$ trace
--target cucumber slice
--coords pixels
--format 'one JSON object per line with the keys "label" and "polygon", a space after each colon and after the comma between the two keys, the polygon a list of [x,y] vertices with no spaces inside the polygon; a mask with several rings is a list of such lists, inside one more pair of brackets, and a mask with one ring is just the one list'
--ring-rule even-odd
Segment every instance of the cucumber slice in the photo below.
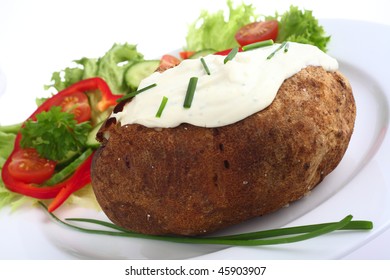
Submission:
{"label": "cucumber slice", "polygon": [[88,149],[84,152],[78,157],[57,173],[54,174],[50,179],[45,182],[45,185],[51,186],[52,185],[59,184],[57,183],[61,182],[74,173],[77,168],[92,154],[93,150],[92,149]]}
{"label": "cucumber slice", "polygon": [[56,169],[61,169],[65,166],[67,165],[76,158],[79,154],[78,152],[74,151],[69,151],[63,159],[57,162]]}
{"label": "cucumber slice", "polygon": [[99,147],[100,145],[100,144],[96,139],[96,135],[102,125],[104,121],[102,122],[101,122],[94,127],[93,128],[88,135],[86,143],[87,147],[93,148],[94,149]]}
{"label": "cucumber slice", "polygon": [[141,80],[152,74],[158,67],[161,61],[157,60],[144,60],[146,61],[142,61],[135,63],[128,68],[125,74],[125,83],[131,88],[138,88],[139,84],[140,84]]}
{"label": "cucumber slice", "polygon": [[200,51],[199,51],[195,53],[188,58],[193,59],[194,59],[206,56],[207,55],[216,53],[216,51],[212,49],[205,49]]}

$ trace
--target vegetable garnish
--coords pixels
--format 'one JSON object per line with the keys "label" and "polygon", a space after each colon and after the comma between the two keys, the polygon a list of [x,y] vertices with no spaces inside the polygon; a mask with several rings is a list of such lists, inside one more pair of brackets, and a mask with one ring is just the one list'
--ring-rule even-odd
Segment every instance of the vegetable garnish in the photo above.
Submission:
{"label": "vegetable garnish", "polygon": [[[42,157],[50,160],[59,161],[63,160],[68,154],[74,152],[76,153],[81,151],[85,145],[89,131],[91,130],[91,126],[89,122],[76,123],[77,122],[73,114],[61,111],[61,107],[55,106],[52,106],[49,111],[42,112],[36,115],[36,120],[27,120],[24,126],[21,130],[22,138],[20,143],[23,148],[31,147],[35,148]],[[61,142],[57,140],[61,138]]]}
{"label": "vegetable garnish", "polygon": [[50,204],[47,211],[51,212],[55,210],[64,203],[67,198],[73,193],[91,182],[91,167],[93,156],[92,152],[77,168],[73,174],[71,180],[67,180],[67,182],[59,191],[52,202]]}
{"label": "vegetable garnish", "polygon": [[49,186],[57,184],[64,180],[69,176],[74,173],[81,164],[91,155],[92,155],[93,151],[92,149],[88,149],[84,152],[69,164],[51,177],[50,179],[45,182],[45,184]]}
{"label": "vegetable garnish", "polygon": [[210,76],[210,71],[203,57],[201,58],[200,59],[200,60],[208,76],[209,74]]}
{"label": "vegetable garnish", "polygon": [[267,17],[266,16],[266,20],[278,20],[279,24],[279,29],[278,36],[276,42],[281,43],[279,42],[288,41],[301,43],[314,45],[326,53],[328,43],[329,43],[331,37],[326,35],[325,31],[318,21],[313,15],[313,12],[309,10],[301,10],[295,6],[290,6],[290,9],[282,14],[275,13],[275,16]]}
{"label": "vegetable garnish", "polygon": [[284,49],[284,53],[288,52],[289,46],[289,42],[286,42]]}
{"label": "vegetable garnish", "polygon": [[[43,101],[34,113],[25,121],[20,130],[16,134],[13,143],[13,148],[1,169],[1,174],[4,185],[9,191],[37,199],[49,199],[56,198],[51,202],[55,204],[48,209],[51,211],[61,205],[70,194],[90,183],[90,171],[92,154],[83,157],[78,162],[73,174],[67,174],[62,181],[50,186],[44,182],[51,177],[69,170],[64,167],[56,173],[49,173],[46,168],[51,168],[51,164],[42,166],[44,173],[28,173],[22,178],[15,172],[28,172],[27,167],[23,171],[23,165],[14,165],[22,160],[27,163],[41,160],[29,150],[45,153],[52,153],[47,157],[55,156],[56,160],[60,158],[62,152],[52,151],[47,147],[41,149],[38,144],[51,144],[46,142],[54,142],[67,147],[68,151],[75,156],[84,152],[86,147],[78,149],[76,153],[72,153],[74,143],[69,145],[69,139],[83,142],[84,137],[89,134],[91,130],[82,132],[76,127],[79,125],[84,126],[90,122],[96,121],[91,111],[98,114],[117,104],[116,100],[118,96],[113,95],[110,89],[103,79],[97,77],[80,81],[59,92],[53,96]],[[65,119],[67,123],[65,131],[57,131],[58,126],[62,127]],[[24,149],[21,142],[27,140],[29,148]],[[35,135],[30,140],[22,138],[31,134]],[[84,98],[94,100],[85,105]],[[92,109],[85,116],[85,109]],[[77,130],[76,134],[71,135],[71,130]],[[41,128],[35,126],[42,121]],[[61,115],[60,121],[54,116]],[[57,166],[64,163],[56,161]],[[14,169],[15,166],[22,168],[21,170]],[[47,135],[55,136],[56,140]],[[45,160],[50,160],[39,154]],[[41,129],[41,136],[37,135]],[[88,117],[88,122],[83,121]],[[71,123],[71,128],[67,127]]]}
{"label": "vegetable garnish", "polygon": [[270,40],[266,40],[264,41],[258,42],[243,46],[242,49],[243,51],[247,51],[255,49],[264,47],[273,45],[274,43],[274,42],[271,38]]}
{"label": "vegetable garnish", "polygon": [[240,46],[245,46],[254,43],[264,41],[271,39],[274,41],[277,39],[278,34],[279,24],[277,20],[267,20],[265,21],[256,21],[249,24],[243,26],[239,29],[235,35],[236,40]]}
{"label": "vegetable garnish", "polygon": [[[327,36],[323,28],[310,10],[301,10],[295,6],[290,6],[290,9],[282,14],[276,12],[274,16],[259,16],[252,4],[245,4],[239,5],[234,9],[232,5],[232,1],[228,0],[227,3],[229,14],[225,15],[223,10],[216,11],[215,13],[210,13],[204,10],[201,14],[189,27],[186,39],[187,45],[184,50],[191,51],[199,51],[203,49],[212,49],[219,51],[230,49],[239,45],[243,46],[254,42],[273,38],[277,34],[275,42],[280,43],[284,41],[289,41],[307,44],[313,44],[325,52],[331,36]],[[248,29],[255,31],[259,28],[261,36],[254,33],[249,35],[244,33],[245,36],[240,36],[240,29],[244,29],[247,24],[251,27]],[[271,34],[261,34],[264,32],[263,27]],[[241,38],[235,39],[238,34]],[[245,37],[249,37],[248,42]],[[225,21],[228,17],[228,22]]]}
{"label": "vegetable garnish", "polygon": [[253,5],[244,3],[234,6],[233,1],[231,0],[227,0],[227,13],[222,9],[212,13],[205,10],[202,11],[199,16],[193,23],[189,25],[186,40],[187,46],[183,49],[190,51],[198,51],[206,49],[214,49],[215,51],[219,51],[232,48],[238,46],[238,44],[234,37],[235,34],[239,28],[251,22],[258,17],[255,12],[255,8]]}
{"label": "vegetable garnish", "polygon": [[163,96],[161,103],[157,112],[155,116],[155,117],[160,118],[165,107],[168,101],[168,98],[165,96]]}
{"label": "vegetable garnish", "polygon": [[129,68],[135,63],[144,60],[143,55],[137,51],[137,46],[132,44],[114,44],[102,57],[96,58],[90,58],[84,57],[73,62],[77,65],[74,67],[68,67],[60,71],[54,72],[51,78],[53,84],[45,86],[46,90],[52,87],[59,91],[60,91],[68,87],[77,82],[93,77],[101,77],[106,81],[110,89],[116,94],[133,91],[136,89],[127,83],[123,77]]}
{"label": "vegetable garnish", "polygon": [[22,182],[40,184],[44,182],[48,179],[54,174],[57,162],[44,158],[40,156],[36,149],[32,148],[26,148],[24,149],[20,149],[14,153],[11,161],[8,166],[8,172],[13,178]]}
{"label": "vegetable garnish", "polygon": [[184,102],[183,107],[188,109],[189,108],[190,108],[192,103],[195,91],[197,84],[198,78],[196,77],[191,77],[189,82],[185,98]]}
{"label": "vegetable garnish", "polygon": [[224,60],[224,64],[226,64],[226,63],[234,58],[238,52],[239,48],[238,50],[238,47],[234,47],[236,48],[232,48],[232,49],[229,53],[225,58]]}
{"label": "vegetable garnish", "polygon": [[152,84],[143,88],[130,93],[125,95],[122,97],[118,99],[117,100],[118,103],[128,99],[132,98],[140,93],[141,93],[147,90],[156,86],[158,85],[155,83],[153,84]]}
{"label": "vegetable garnish", "polygon": [[[370,230],[374,227],[371,221],[352,221],[352,216],[349,215],[337,222],[317,224],[284,228],[267,230],[227,236],[209,237],[183,237],[161,236],[142,234],[130,231],[109,222],[94,219],[82,218],[68,218],[63,221],[53,214],[49,212],[50,216],[59,223],[84,233],[126,237],[133,238],[141,238],[179,243],[196,244],[230,245],[237,246],[258,246],[284,244],[302,241],[320,236],[338,230]],[[105,227],[112,230],[100,230],[88,228],[84,228],[67,222],[68,221],[86,223]],[[41,202],[38,203],[47,210],[46,205]]]}
{"label": "vegetable garnish", "polygon": [[280,44],[280,46],[271,53],[267,58],[267,59],[271,59],[275,54],[283,48],[285,48],[284,51],[285,52],[287,52],[286,47],[287,46],[288,48],[287,42],[282,42],[284,43]]}

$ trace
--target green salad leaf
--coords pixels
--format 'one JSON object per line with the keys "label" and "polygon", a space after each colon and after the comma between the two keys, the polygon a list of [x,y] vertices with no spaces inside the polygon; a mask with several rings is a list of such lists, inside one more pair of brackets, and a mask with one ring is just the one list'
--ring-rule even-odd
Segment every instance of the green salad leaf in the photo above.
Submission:
{"label": "green salad leaf", "polygon": [[214,13],[211,13],[205,10],[201,11],[200,15],[188,28],[188,33],[186,39],[187,45],[184,49],[194,51],[198,51],[206,49],[212,49],[216,51],[223,50],[239,46],[234,37],[234,36],[238,29],[244,25],[256,20],[257,16],[255,13],[255,9],[252,5],[248,5],[243,3],[234,8],[231,0],[228,0],[227,3],[229,11],[229,14],[226,21],[225,18],[224,11],[220,10]]}
{"label": "green salad leaf", "polygon": [[15,140],[16,134],[11,133],[7,133],[0,130],[0,169],[2,168],[6,160],[12,151],[14,146],[14,142]]}
{"label": "green salad leaf", "polygon": [[225,20],[224,10],[220,10],[214,13],[206,11],[202,11],[199,17],[190,25],[187,33],[185,50],[196,51],[207,49],[211,49],[218,51],[233,48],[239,46],[235,39],[235,35],[239,28],[249,23],[256,21],[272,20],[273,19],[278,20],[279,24],[279,33],[276,42],[281,43],[285,41],[289,41],[314,45],[326,52],[326,47],[330,40],[330,36],[326,35],[324,30],[310,10],[301,10],[295,6],[290,6],[290,9],[282,14],[275,13],[273,16],[257,15],[254,7],[243,3],[235,8],[233,6],[231,0],[227,0],[229,12],[228,21]]}
{"label": "green salad leaf", "polygon": [[77,65],[74,67],[68,67],[60,71],[54,72],[51,79],[53,83],[45,86],[45,89],[55,88],[58,92],[77,82],[84,79],[94,77],[102,77],[108,84],[113,93],[120,94],[129,92],[135,90],[134,88],[130,88],[124,81],[124,74],[129,67],[136,62],[143,60],[143,55],[137,51],[136,45],[126,43],[124,44],[114,44],[110,50],[105,53],[105,55],[99,58],[87,58],[85,57],[74,61]]}
{"label": "green salad leaf", "polygon": [[[5,126],[0,126],[0,174],[1,172],[6,160],[11,153],[13,149],[16,135],[22,125],[18,124],[17,125]],[[31,199],[21,195],[10,191],[6,188],[2,180],[0,178],[0,208],[7,206],[11,206],[11,210],[15,210],[18,207],[27,203],[31,203]]]}
{"label": "green salad leaf", "polygon": [[313,16],[312,11],[308,10],[301,10],[295,6],[290,6],[290,10],[280,15],[276,12],[275,16],[271,16],[266,18],[267,20],[274,19],[279,20],[279,31],[278,36],[276,42],[280,42],[289,41],[301,43],[314,45],[321,49],[321,50],[326,51],[327,49],[326,47],[330,40],[330,36],[326,36],[325,31],[321,25],[319,25],[318,20]]}

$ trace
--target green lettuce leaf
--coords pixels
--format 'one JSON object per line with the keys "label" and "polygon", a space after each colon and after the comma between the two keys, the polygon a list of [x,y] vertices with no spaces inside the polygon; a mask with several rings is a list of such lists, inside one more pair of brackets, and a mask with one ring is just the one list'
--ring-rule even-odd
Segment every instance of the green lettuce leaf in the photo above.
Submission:
{"label": "green lettuce leaf", "polygon": [[1,131],[0,132],[0,169],[2,168],[6,160],[12,151],[14,146],[14,142],[15,140],[16,134],[12,133],[8,133]]}
{"label": "green lettuce leaf", "polygon": [[319,25],[318,20],[313,16],[312,11],[308,10],[301,10],[295,6],[290,6],[290,9],[281,15],[277,13],[273,16],[267,17],[266,20],[275,19],[279,21],[279,31],[278,36],[276,42],[280,42],[289,41],[301,43],[314,45],[324,51],[328,50],[327,49],[327,45],[330,40],[330,36],[326,36],[325,31],[321,25]]}
{"label": "green lettuce leaf", "polygon": [[87,58],[85,57],[74,61],[77,65],[74,67],[68,67],[62,70],[53,73],[51,79],[53,83],[45,86],[45,89],[55,88],[58,92],[77,82],[84,79],[94,77],[102,77],[108,84],[113,93],[118,94],[127,93],[136,89],[129,87],[124,80],[124,74],[128,67],[134,63],[143,60],[143,55],[137,51],[136,45],[126,44],[114,44],[110,50],[106,52],[104,56],[100,58]]}
{"label": "green lettuce leaf", "polygon": [[290,6],[289,10],[282,14],[277,13],[273,16],[256,15],[255,8],[250,5],[242,4],[234,8],[231,0],[227,0],[229,12],[228,20],[226,22],[223,10],[220,10],[214,13],[210,13],[206,11],[202,11],[199,17],[190,25],[187,33],[185,50],[196,51],[207,49],[211,49],[218,51],[232,48],[239,45],[235,40],[235,35],[239,28],[254,21],[272,20],[273,19],[278,20],[279,24],[279,33],[276,42],[279,43],[286,41],[290,41],[314,45],[324,51],[328,50],[326,49],[331,37],[326,35],[324,30],[310,10],[301,10],[295,6]]}
{"label": "green lettuce leaf", "polygon": [[[15,138],[17,132],[21,125],[16,125],[14,126],[0,127],[0,174],[6,160],[13,150]],[[31,204],[31,199],[10,191],[6,188],[3,182],[0,177],[0,209],[6,206],[10,206],[12,211],[19,207],[26,204],[26,203]]]}
{"label": "green lettuce leaf", "polygon": [[214,13],[210,13],[205,10],[203,10],[197,20],[193,23],[189,25],[186,41],[187,45],[183,48],[192,51],[198,51],[206,49],[212,49],[216,51],[219,51],[239,46],[234,37],[239,28],[246,24],[255,21],[257,17],[255,13],[255,9],[252,5],[248,5],[243,3],[234,8],[231,0],[227,0],[229,12],[226,22],[225,18],[224,11],[220,10]]}

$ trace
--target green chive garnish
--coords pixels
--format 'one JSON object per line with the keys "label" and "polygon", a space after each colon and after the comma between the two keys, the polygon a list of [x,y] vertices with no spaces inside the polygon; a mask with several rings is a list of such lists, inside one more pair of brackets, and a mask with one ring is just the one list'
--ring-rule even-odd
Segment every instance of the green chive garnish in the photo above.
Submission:
{"label": "green chive garnish", "polygon": [[[338,230],[370,230],[374,227],[371,221],[353,221],[351,215],[346,216],[345,218],[337,222],[326,223],[309,225],[275,229],[260,231],[241,234],[212,237],[183,237],[150,235],[137,233],[123,228],[109,222],[94,219],[82,218],[68,218],[63,221],[53,214],[48,212],[51,217],[57,222],[61,224],[84,233],[126,237],[131,238],[139,238],[172,242],[178,243],[199,244],[231,245],[236,246],[256,246],[269,245],[284,244],[302,241],[320,236]],[[71,221],[81,223],[93,224],[101,227],[105,227],[109,230],[99,229],[85,228],[66,222]],[[47,211],[46,205],[41,202],[38,203]]]}
{"label": "green chive garnish", "polygon": [[203,57],[201,58],[200,59],[202,64],[207,74],[210,75],[210,71]]}
{"label": "green chive garnish", "polygon": [[197,77],[191,77],[189,82],[186,94],[185,99],[183,106],[185,108],[190,108],[192,103],[196,87],[198,79]]}
{"label": "green chive garnish", "polygon": [[224,64],[225,64],[229,61],[233,59],[236,55],[238,51],[238,48],[236,47],[234,48],[233,48],[225,58],[224,60]]}
{"label": "green chive garnish", "polygon": [[142,92],[154,87],[158,84],[155,83],[153,84],[152,84],[136,91],[130,93],[118,99],[117,102],[120,102],[131,98],[137,95]]}
{"label": "green chive garnish", "polygon": [[284,50],[284,53],[288,52],[289,44],[290,43],[286,42]]}
{"label": "green chive garnish", "polygon": [[269,40],[267,40],[250,44],[247,45],[242,47],[242,50],[245,51],[251,50],[264,47],[273,45],[274,43],[275,42],[271,39]]}
{"label": "green chive garnish", "polygon": [[161,103],[157,112],[155,116],[155,117],[160,118],[165,107],[167,103],[168,99],[166,96],[163,96]]}
{"label": "green chive garnish", "polygon": [[[283,42],[281,45],[268,56],[267,59],[271,59],[276,53],[286,46],[287,42]],[[286,50],[285,51],[286,53]]]}

